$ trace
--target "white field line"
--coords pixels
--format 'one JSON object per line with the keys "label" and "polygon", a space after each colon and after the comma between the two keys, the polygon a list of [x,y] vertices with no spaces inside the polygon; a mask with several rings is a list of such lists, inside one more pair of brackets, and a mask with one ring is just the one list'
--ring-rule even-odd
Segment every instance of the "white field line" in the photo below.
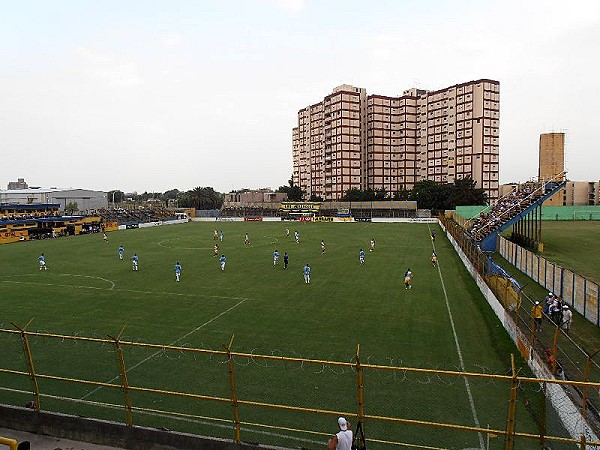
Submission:
{"label": "white field line", "polygon": [[[55,274],[55,275],[63,277],[76,277],[94,279],[100,280],[108,283],[112,286],[106,290],[113,290],[116,284],[111,280],[100,277],[94,276],[74,274],[65,273]],[[9,283],[36,284],[49,285],[53,285],[48,283],[26,282],[12,281],[8,280],[4,281],[3,282]],[[5,278],[21,277],[40,276],[36,274],[21,274],[19,275],[7,275],[3,277],[7,277]],[[91,289],[99,289],[104,290],[107,288],[102,288],[88,287]],[[64,285],[60,284],[57,286],[72,286],[70,285]]]}
{"label": "white field line", "polygon": [[[169,344],[167,345],[172,346],[185,339],[194,333],[213,322],[225,314],[229,312],[245,302],[248,299],[242,299],[237,303],[229,308],[223,311],[197,327]],[[162,353],[162,350],[158,350],[149,356],[130,367],[126,371],[127,373],[143,364],[149,360]],[[86,394],[79,399],[83,400],[87,398],[102,389],[101,386],[94,389]],[[111,383],[119,378],[120,378],[120,374],[107,381],[107,383]]]}
{"label": "white field line", "polygon": [[[82,285],[74,285],[54,283],[49,283],[6,280],[0,280],[0,283],[21,284],[42,286],[61,287],[85,289],[126,292],[153,295],[167,295],[185,297],[193,297],[212,298],[234,300],[247,300],[249,299],[244,297],[228,296],[209,295],[194,293],[163,292],[159,291],[148,291],[131,289],[115,288],[114,287],[106,288]],[[95,276],[90,278],[96,278]]]}
{"label": "white field line", "polygon": [[160,241],[157,242],[157,245],[163,248],[174,250],[210,250],[213,248],[211,247],[177,247],[166,245],[163,244],[180,239],[182,238],[170,238]]}
{"label": "white field line", "polygon": [[[459,361],[461,371],[466,372],[463,357],[458,338],[446,290],[444,281],[441,270],[439,259],[438,258],[437,267],[440,280],[444,295],[451,326]],[[480,424],[474,402],[473,396],[471,390],[469,381],[467,377],[463,377],[472,413],[475,426],[480,428]],[[479,441],[481,450],[485,450],[485,445],[483,436],[481,432],[478,432]],[[432,246],[434,252],[435,250],[435,243],[432,239]],[[429,223],[428,226],[429,233],[431,236],[431,229]]]}

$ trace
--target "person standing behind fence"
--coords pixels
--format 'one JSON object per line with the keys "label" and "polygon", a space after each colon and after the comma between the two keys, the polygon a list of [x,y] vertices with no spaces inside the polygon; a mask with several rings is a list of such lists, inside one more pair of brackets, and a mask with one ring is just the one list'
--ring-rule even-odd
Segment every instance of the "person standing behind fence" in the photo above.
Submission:
{"label": "person standing behind fence", "polygon": [[532,308],[532,318],[534,319],[534,323],[535,331],[540,331],[541,329],[542,323],[543,311],[542,307],[539,302],[537,300]]}
{"label": "person standing behind fence", "polygon": [[338,424],[340,431],[333,436],[328,442],[327,447],[330,450],[351,450],[352,446],[353,438],[353,434],[350,428],[350,423],[343,417],[338,417]]}
{"label": "person standing behind fence", "polygon": [[551,309],[552,303],[554,299],[554,294],[550,291],[547,296],[545,298],[545,303],[543,311],[544,314],[549,315],[551,314]]}
{"label": "person standing behind fence", "polygon": [[555,296],[551,307],[551,314],[552,320],[555,324],[556,326],[560,326],[560,325],[562,321],[562,305],[561,301],[559,297]]}
{"label": "person standing behind fence", "polygon": [[570,329],[572,322],[573,315],[572,312],[567,305],[564,305],[563,307],[561,327],[565,333],[565,334],[569,335]]}

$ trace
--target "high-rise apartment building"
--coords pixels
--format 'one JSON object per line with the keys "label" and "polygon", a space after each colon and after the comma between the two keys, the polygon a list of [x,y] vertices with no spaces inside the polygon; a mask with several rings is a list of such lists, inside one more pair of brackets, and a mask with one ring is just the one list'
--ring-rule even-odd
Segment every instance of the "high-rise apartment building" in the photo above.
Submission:
{"label": "high-rise apartment building", "polygon": [[[538,176],[542,179],[547,179],[564,172],[564,147],[565,137],[564,133],[546,133],[540,135],[539,146],[539,171]],[[561,206],[565,204],[565,190],[560,190],[544,202],[544,206]]]}
{"label": "high-rise apartment building", "polygon": [[384,189],[389,193],[412,188],[417,181],[432,180],[442,183],[451,183],[456,179],[471,177],[479,188],[483,188],[492,202],[498,198],[499,144],[499,82],[487,79],[467,82],[436,91],[408,89],[399,97],[367,95],[365,90],[346,85],[338,87],[320,103],[300,110],[298,114],[298,127],[293,129],[294,181],[309,195],[314,194],[329,200],[338,200],[350,188]]}
{"label": "high-rise apartment building", "polygon": [[364,163],[366,144],[365,112],[366,108],[366,90],[347,85],[343,85],[336,88],[319,103],[306,107],[298,112],[298,127],[293,129],[293,156],[294,162],[293,181],[306,192],[307,196],[315,195],[327,199],[338,199],[348,190],[353,188],[362,189],[365,185],[361,169]]}

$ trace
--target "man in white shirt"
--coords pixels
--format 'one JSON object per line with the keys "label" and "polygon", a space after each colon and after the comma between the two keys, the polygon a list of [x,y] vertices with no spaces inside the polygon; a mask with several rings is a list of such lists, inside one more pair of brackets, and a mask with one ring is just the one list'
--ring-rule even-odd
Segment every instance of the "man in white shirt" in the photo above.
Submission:
{"label": "man in white shirt", "polygon": [[338,417],[338,424],[340,431],[331,438],[326,446],[330,450],[351,450],[353,439],[353,434],[350,428],[350,423],[343,417]]}

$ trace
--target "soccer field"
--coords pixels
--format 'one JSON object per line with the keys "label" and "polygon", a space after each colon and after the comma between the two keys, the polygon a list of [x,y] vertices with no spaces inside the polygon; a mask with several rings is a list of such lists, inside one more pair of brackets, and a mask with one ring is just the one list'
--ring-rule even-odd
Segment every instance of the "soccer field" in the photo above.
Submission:
{"label": "soccer field", "polygon": [[[510,373],[510,354],[514,352],[519,368],[526,366],[437,225],[418,224],[272,223],[207,222],[113,232],[105,243],[99,234],[0,246],[0,327],[6,330],[34,319],[27,330],[102,338],[124,331],[122,340],[222,350],[235,334],[234,350],[238,352],[351,362],[359,343],[362,363],[505,374]],[[421,374],[386,374],[365,373],[365,412],[369,414],[505,429],[508,394],[507,384],[488,380],[474,381]],[[356,411],[356,374],[347,368],[279,363],[238,359],[236,366],[238,396],[250,400],[340,411]],[[129,384],[229,397],[227,364],[217,357],[125,348]],[[114,383],[119,374],[112,346],[31,339],[37,372]],[[157,400],[141,393],[133,396],[134,405],[188,412],[202,418],[195,421],[170,419],[157,415],[135,415],[134,424],[168,428],[231,439],[231,406],[172,398]],[[317,435],[335,431],[335,418],[247,407],[240,410],[243,421],[265,421],[285,427],[315,430],[315,435],[263,431],[247,425],[243,440],[305,448],[321,448],[325,440]],[[123,421],[123,410],[104,410],[58,398],[64,396],[82,400],[122,404],[122,393],[43,380],[39,389],[56,397],[43,401],[46,409]],[[391,439],[452,448],[479,448],[482,440],[476,433],[429,429],[373,423],[367,430],[367,438]],[[15,391],[31,389],[29,380],[0,375],[0,402],[22,405],[32,397]],[[8,368],[26,370],[18,336],[0,335]],[[213,256],[213,227],[225,232],[219,253],[227,257],[226,271],[220,271],[218,258]],[[526,409],[519,404],[520,431],[536,431],[535,423]],[[273,250],[289,253],[289,269],[283,270],[283,257],[273,266]],[[408,267],[413,273],[413,288],[406,290],[401,281]],[[312,268],[310,284],[305,284],[302,269],[307,262]],[[38,256],[44,252],[48,271],[38,271]],[[178,260],[182,265],[181,282],[175,282],[174,265]],[[139,254],[139,272],[132,271],[131,255]],[[434,244],[440,264],[435,268],[430,260]],[[359,249],[366,250],[365,265],[359,264]],[[118,259],[119,244],[125,246],[125,260]],[[375,251],[369,252],[369,240],[376,239]],[[435,243],[429,238],[431,229],[438,231]],[[300,243],[294,243],[294,229],[300,233]],[[490,449],[504,446],[497,438]],[[244,234],[249,233],[250,245],[244,245]],[[326,252],[321,254],[320,241],[326,242]],[[387,448],[374,442],[369,448]],[[206,419],[217,416],[222,422]]]}

